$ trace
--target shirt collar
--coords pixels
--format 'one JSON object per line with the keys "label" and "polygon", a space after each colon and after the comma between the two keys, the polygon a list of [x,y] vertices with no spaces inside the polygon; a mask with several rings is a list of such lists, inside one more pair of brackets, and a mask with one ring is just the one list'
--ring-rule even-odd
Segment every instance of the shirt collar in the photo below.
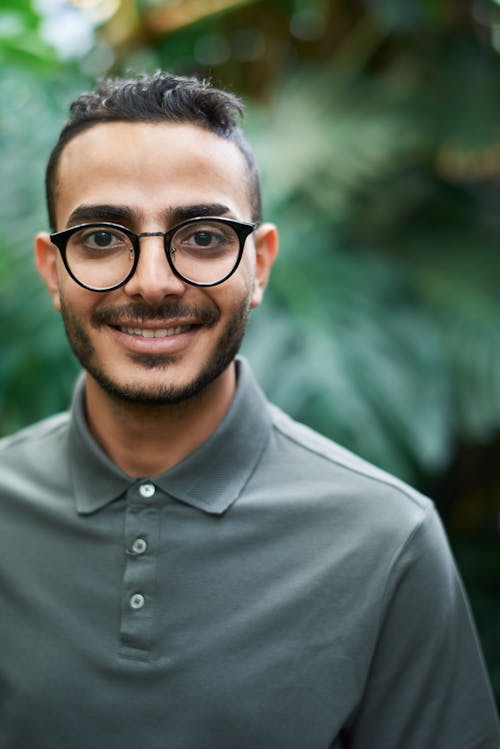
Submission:
{"label": "shirt collar", "polygon": [[[150,478],[155,485],[174,498],[211,514],[221,514],[238,499],[254,469],[267,443],[271,426],[271,418],[266,400],[255,380],[248,363],[240,357],[237,361],[238,383],[236,394],[227,413],[212,435],[196,450],[182,461],[164,473]],[[82,376],[77,383],[72,404],[69,440],[71,468],[77,511],[82,514],[89,514],[99,510],[122,495],[133,485],[142,481],[124,473],[108,458],[91,435],[86,421],[84,401],[84,381]]]}

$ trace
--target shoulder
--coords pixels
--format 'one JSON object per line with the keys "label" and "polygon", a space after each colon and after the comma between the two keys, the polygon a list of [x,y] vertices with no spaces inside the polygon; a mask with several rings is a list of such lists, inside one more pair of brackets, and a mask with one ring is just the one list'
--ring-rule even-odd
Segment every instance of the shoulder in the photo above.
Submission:
{"label": "shoulder", "polygon": [[67,435],[70,417],[68,413],[64,412],[47,418],[22,429],[10,435],[0,439],[0,461],[11,460],[18,455],[20,456],[26,453],[31,454],[36,450],[40,454],[44,454],[53,445],[61,442],[61,439],[65,439]]}
{"label": "shoulder", "polygon": [[332,580],[344,581],[346,590],[355,585],[367,598],[377,591],[374,608],[382,604],[382,591],[387,601],[408,569],[418,569],[426,581],[436,565],[440,566],[443,579],[452,580],[454,573],[454,566],[440,519],[433,502],[403,481],[387,473],[304,425],[293,420],[279,409],[270,405],[271,428],[269,440],[254,478],[252,499],[260,497],[259,507],[272,518],[269,522],[275,536],[279,527],[296,553],[305,563],[312,558],[322,568],[330,570]]}
{"label": "shoulder", "polygon": [[34,424],[0,440],[0,505],[4,513],[10,508],[9,512],[24,513],[28,507],[28,512],[32,512],[34,508],[45,503],[48,496],[54,496],[60,490],[65,491],[70,487],[68,449],[69,414],[62,413]]}
{"label": "shoulder", "polygon": [[404,537],[411,533],[430,515],[435,513],[432,501],[401,480],[377,467],[308,427],[294,420],[274,405],[269,405],[272,422],[271,438],[269,447],[274,463],[279,465],[282,479],[295,487],[300,486],[310,499],[326,496],[330,505],[343,515],[352,515],[358,524],[373,524],[373,528],[382,526],[399,527]]}
{"label": "shoulder", "polygon": [[303,424],[294,420],[274,405],[270,405],[274,433],[282,442],[282,446],[298,459],[322,469],[326,474],[339,472],[350,475],[363,484],[379,485],[408,496],[410,500],[426,510],[430,504],[430,500],[420,494],[403,481],[370,463],[332,440],[322,435]]}

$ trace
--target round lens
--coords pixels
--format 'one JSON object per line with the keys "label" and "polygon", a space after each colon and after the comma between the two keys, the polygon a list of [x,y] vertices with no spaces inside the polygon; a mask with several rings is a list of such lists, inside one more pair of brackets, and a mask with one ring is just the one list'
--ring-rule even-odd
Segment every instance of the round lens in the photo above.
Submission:
{"label": "round lens", "polygon": [[240,243],[236,231],[229,225],[221,221],[211,220],[200,220],[191,222],[182,226],[176,231],[171,240],[170,247],[172,263],[181,276],[194,283],[207,284],[213,284],[223,279],[232,272],[238,260],[240,249]]}
{"label": "round lens", "polygon": [[135,257],[135,253],[131,239],[126,233],[118,229],[102,225],[93,225],[82,228],[70,236],[66,248],[66,259],[69,267],[74,276],[85,285],[97,289],[105,289],[113,287],[125,280],[132,269]]}

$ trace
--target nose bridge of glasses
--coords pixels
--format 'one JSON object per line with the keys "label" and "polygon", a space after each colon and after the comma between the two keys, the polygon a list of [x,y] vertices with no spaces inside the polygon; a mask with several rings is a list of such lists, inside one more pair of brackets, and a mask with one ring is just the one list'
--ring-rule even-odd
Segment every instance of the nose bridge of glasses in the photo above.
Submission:
{"label": "nose bridge of glasses", "polygon": [[169,235],[169,232],[157,231],[150,231],[146,232],[135,233],[137,249],[142,245],[141,240],[144,238],[148,239],[149,238],[158,237],[162,239],[162,247],[163,251],[167,251],[169,248],[169,243],[167,239]]}
{"label": "nose bridge of glasses", "polygon": [[[159,261],[160,256],[159,254],[161,246],[161,255],[165,262],[165,253],[167,249],[167,245],[166,241],[167,233],[160,231],[152,231],[148,232],[142,232],[135,234],[136,242],[136,250],[140,251],[143,244],[141,240],[145,239],[148,245],[152,238],[157,237],[161,239],[161,243],[156,240],[150,247],[144,248],[145,252],[140,253],[140,257],[138,259],[138,270],[145,266],[156,266]],[[171,265],[170,260],[167,265]]]}
{"label": "nose bridge of glasses", "polygon": [[152,246],[140,255],[138,268],[146,264],[156,265],[159,260],[160,245],[164,260],[166,255],[167,264],[170,268],[170,272],[178,277],[178,272],[174,264],[173,255],[176,251],[171,245],[172,236],[176,229],[167,231],[153,231],[136,233],[136,237],[137,249],[140,250],[142,237],[147,239],[156,237],[161,238],[162,242],[154,245],[156,249],[151,253]]}
{"label": "nose bridge of glasses", "polygon": [[[139,293],[150,298],[156,297],[161,298],[167,293],[179,293],[183,287],[183,283],[178,277],[168,256],[167,247],[165,240],[166,236],[165,232],[160,231],[135,233],[135,250],[137,254],[135,259],[134,270],[128,281],[128,288],[133,289],[135,293]],[[149,238],[160,238],[153,241]],[[147,241],[142,242],[143,238]]]}
{"label": "nose bridge of glasses", "polygon": [[[167,247],[166,239],[167,235],[165,232],[159,231],[151,231],[149,232],[144,232],[136,233],[135,236],[136,250],[139,250],[143,243],[142,240],[145,238],[148,242],[150,237],[151,238],[157,237],[162,239],[161,243],[162,251],[166,251]],[[150,251],[146,254],[150,255]]]}
{"label": "nose bridge of glasses", "polygon": [[142,232],[135,235],[139,238],[146,237],[155,237],[153,236],[165,237],[165,232],[158,231],[156,232]]}

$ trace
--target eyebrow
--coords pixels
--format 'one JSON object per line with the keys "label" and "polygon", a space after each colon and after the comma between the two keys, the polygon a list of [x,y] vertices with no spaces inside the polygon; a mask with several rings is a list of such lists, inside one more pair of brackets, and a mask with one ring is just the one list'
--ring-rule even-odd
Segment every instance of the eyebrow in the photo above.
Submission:
{"label": "eyebrow", "polygon": [[231,212],[229,208],[222,204],[215,203],[213,204],[198,204],[176,207],[172,210],[171,215],[173,222],[175,223],[192,218],[208,216],[220,216]]}
{"label": "eyebrow", "polygon": [[129,223],[134,219],[134,212],[126,206],[101,204],[103,205],[80,205],[69,215],[66,226],[70,227],[88,221],[126,222]]}
{"label": "eyebrow", "polygon": [[[119,205],[97,204],[99,205],[81,205],[74,209],[68,218],[67,223],[68,228],[84,222],[95,221],[101,221],[131,224],[142,216],[142,212],[135,211],[127,206]],[[213,203],[197,204],[174,207],[165,211],[172,225],[191,218],[210,216],[221,216],[231,213],[230,208],[223,204]]]}

